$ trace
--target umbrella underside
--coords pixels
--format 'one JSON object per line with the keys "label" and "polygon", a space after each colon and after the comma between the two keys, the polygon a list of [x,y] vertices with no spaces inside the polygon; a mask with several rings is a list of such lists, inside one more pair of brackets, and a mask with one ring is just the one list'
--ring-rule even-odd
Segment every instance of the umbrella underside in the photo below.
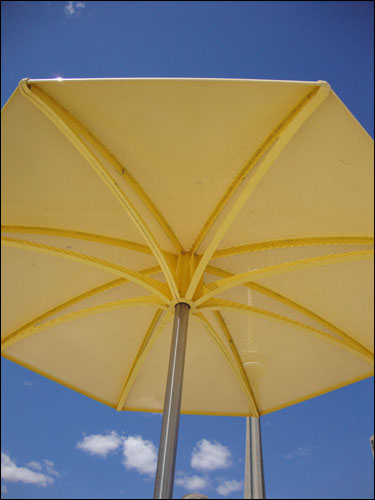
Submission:
{"label": "umbrella underside", "polygon": [[118,410],[163,411],[174,306],[180,301],[191,305],[181,411],[185,413],[260,416],[373,375],[373,141],[325,82],[292,82],[245,80],[110,79],[106,80],[23,80],[2,111],[2,308],[2,356]]}

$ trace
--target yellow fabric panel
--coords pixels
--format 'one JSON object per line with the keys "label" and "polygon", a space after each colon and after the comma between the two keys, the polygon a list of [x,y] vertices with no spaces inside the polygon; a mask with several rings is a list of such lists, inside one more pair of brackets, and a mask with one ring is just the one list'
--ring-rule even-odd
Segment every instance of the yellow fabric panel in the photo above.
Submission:
{"label": "yellow fabric panel", "polygon": [[[113,166],[97,149],[93,148],[95,154],[100,160],[115,181],[121,188],[130,202],[135,208],[142,218],[142,219],[146,224],[148,228],[157,240],[159,245],[164,251],[171,252],[177,251],[174,246],[156,220],[145,205],[144,200],[140,199],[138,195],[133,188]],[[158,180],[154,185],[155,192],[157,192],[160,185]],[[155,199],[154,192],[152,192],[152,198]],[[167,221],[169,218],[167,214]]]}
{"label": "yellow fabric panel", "polygon": [[[353,334],[355,338],[369,348],[373,350],[373,316],[371,312],[373,308],[373,296],[372,292],[373,282],[373,260],[362,262],[350,262],[336,263],[310,269],[293,270],[284,274],[273,276],[269,278],[255,277],[255,282],[305,307],[341,328],[349,334]],[[272,265],[296,261],[303,259],[373,248],[369,245],[317,245],[286,248],[260,251],[217,259],[212,262],[213,266],[235,274],[253,270],[266,268]],[[218,295],[217,297],[251,305],[277,313],[326,331],[326,328],[301,312],[279,301],[274,297],[267,296],[243,286],[239,286]],[[206,282],[212,281],[214,276],[210,275]]]}
{"label": "yellow fabric panel", "polygon": [[[187,343],[181,412],[195,413],[197,414],[206,412],[231,414],[233,412],[248,414],[249,408],[239,383],[228,361],[212,339],[206,329],[193,317],[189,317],[189,333]],[[160,335],[143,365],[125,403],[125,408],[163,409],[171,336],[171,323]]]}
{"label": "yellow fabric panel", "polygon": [[223,316],[234,335],[235,342],[238,348],[260,407],[261,412],[289,402],[338,384],[343,384],[356,376],[365,375],[371,371],[371,365],[367,362],[342,349],[324,341],[299,328],[291,328],[267,319],[239,313],[224,312]]}
{"label": "yellow fabric panel", "polygon": [[2,271],[1,275],[2,289],[2,327],[2,338],[46,311],[79,294],[114,279],[112,274],[91,268],[82,272],[82,265],[74,262],[66,261],[57,258],[28,251],[21,249],[2,247]]}
{"label": "yellow fabric panel", "polygon": [[373,282],[374,272],[372,260],[353,262],[337,263],[317,269],[304,269],[269,278],[260,279],[259,283],[288,296],[288,297],[301,303],[335,324],[347,332],[355,339],[373,352],[374,346],[374,314]]}
{"label": "yellow fabric panel", "polygon": [[224,248],[242,244],[273,239],[320,236],[373,236],[374,167],[373,162],[373,141],[359,125],[337,97],[331,92],[328,98],[311,116],[282,153],[258,186],[220,244],[218,248]]}
{"label": "yellow fabric panel", "polygon": [[135,307],[125,309],[95,314],[88,318],[80,318],[72,322],[63,324],[35,334],[8,348],[6,353],[21,363],[25,361],[38,370],[45,372],[67,384],[70,384],[101,399],[115,405],[119,397],[122,386],[141,341],[155,310],[149,307]]}
{"label": "yellow fabric panel", "polygon": [[[240,286],[217,295],[217,298],[235,302],[236,303],[250,306],[269,312],[283,316],[320,330],[327,333],[332,333],[332,331],[327,325],[322,325],[319,321],[289,305],[277,300],[277,298],[266,295],[254,290],[243,286]],[[267,287],[267,291],[271,290],[273,293],[273,289]]]}
{"label": "yellow fabric panel", "polygon": [[2,224],[51,227],[81,231],[121,238],[144,243],[143,238],[103,182],[87,163],[66,139],[47,118],[18,92],[2,112],[2,143],[7,146],[2,148],[2,164],[11,166],[2,170]]}
{"label": "yellow fabric panel", "polygon": [[291,109],[314,87],[314,83],[237,81],[235,91],[231,80],[218,80],[130,79],[126,80],[102,80],[86,83],[77,80],[63,81],[58,85],[54,82],[42,81],[35,84],[59,102],[99,138],[132,174],[154,201],[156,205],[169,222],[185,249],[189,249],[204,222],[227,187],[265,137]]}

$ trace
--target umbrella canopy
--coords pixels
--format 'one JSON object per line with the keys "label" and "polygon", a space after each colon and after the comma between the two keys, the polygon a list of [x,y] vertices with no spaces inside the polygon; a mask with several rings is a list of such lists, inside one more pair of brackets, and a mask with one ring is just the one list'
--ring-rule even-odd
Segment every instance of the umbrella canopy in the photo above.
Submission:
{"label": "umbrella canopy", "polygon": [[190,314],[181,413],[260,416],[373,375],[373,270],[373,141],[325,82],[180,79],[103,79],[99,80],[22,80],[2,111],[2,242],[3,274],[2,356],[118,410],[163,411],[174,306],[182,302],[190,305]]}

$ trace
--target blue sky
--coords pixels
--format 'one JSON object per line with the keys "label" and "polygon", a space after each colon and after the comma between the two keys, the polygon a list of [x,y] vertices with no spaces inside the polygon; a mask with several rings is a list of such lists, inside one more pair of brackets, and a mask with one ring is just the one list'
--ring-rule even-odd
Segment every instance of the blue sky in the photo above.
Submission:
{"label": "blue sky", "polygon": [[[1,102],[3,106],[21,78],[171,77],[230,78],[327,81],[366,130],[373,136],[373,34],[373,2],[155,2],[64,2],[4,1],[2,5],[2,63]],[[2,359],[2,459],[3,465],[2,498],[151,498],[153,493],[153,474],[162,418],[157,415],[115,411],[8,361]],[[262,431],[266,492],[267,498],[373,498],[373,460],[368,440],[373,431],[373,378],[262,417]],[[179,498],[191,490],[203,492],[211,498],[241,498],[243,494],[245,418],[181,416],[174,497]]]}

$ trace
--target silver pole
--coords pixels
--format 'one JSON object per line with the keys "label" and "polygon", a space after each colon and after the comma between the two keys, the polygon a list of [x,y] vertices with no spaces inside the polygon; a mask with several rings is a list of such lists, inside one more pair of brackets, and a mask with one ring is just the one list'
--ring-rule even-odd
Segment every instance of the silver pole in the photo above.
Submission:
{"label": "silver pole", "polygon": [[184,303],[178,303],[175,307],[175,311],[170,355],[163,414],[158,460],[154,492],[154,499],[172,499],[178,433],[180,413],[183,379],[186,345],[188,321],[190,308],[188,304]]}
{"label": "silver pole", "polygon": [[251,472],[250,439],[250,417],[246,417],[246,441],[245,464],[245,469],[244,492],[244,499],[252,499],[251,488]]}
{"label": "silver pole", "polygon": [[260,421],[260,418],[250,417],[250,449],[251,447],[250,456],[251,456],[250,460],[251,466],[250,465],[251,475],[251,499],[264,499],[265,497],[262,451]]}

